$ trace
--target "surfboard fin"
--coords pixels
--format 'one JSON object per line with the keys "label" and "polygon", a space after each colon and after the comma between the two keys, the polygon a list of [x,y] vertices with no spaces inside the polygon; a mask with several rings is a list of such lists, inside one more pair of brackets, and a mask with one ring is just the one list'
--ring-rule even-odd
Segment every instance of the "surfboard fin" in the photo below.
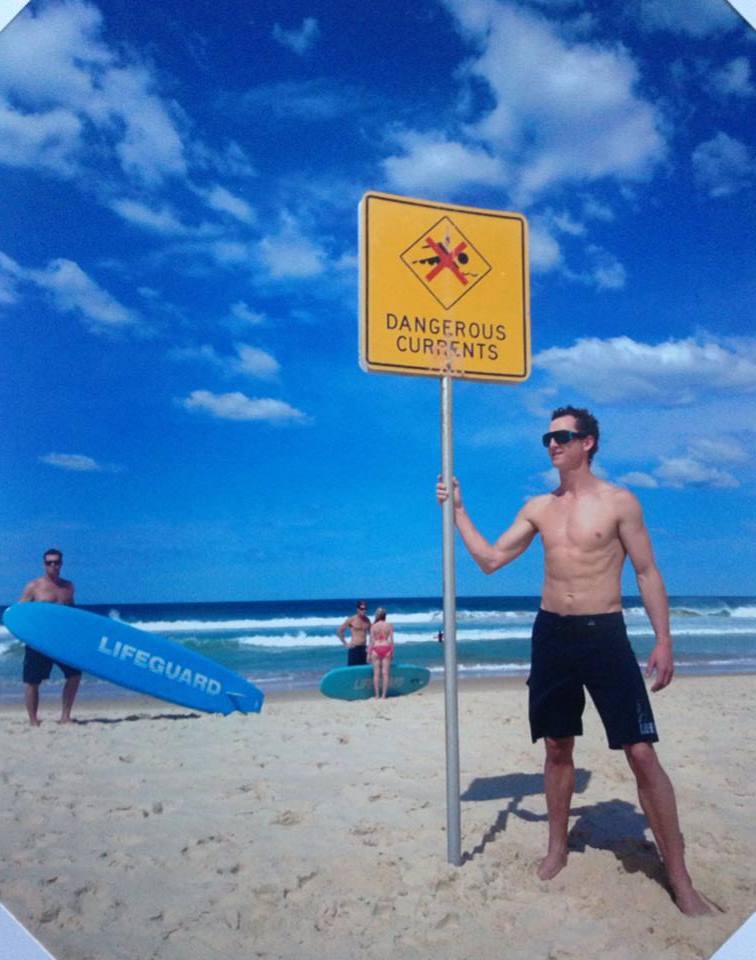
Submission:
{"label": "surfboard fin", "polygon": [[260,697],[259,702],[250,698],[249,694],[238,694],[227,691],[225,692],[234,705],[234,709],[245,715],[251,712],[261,712],[264,696]]}

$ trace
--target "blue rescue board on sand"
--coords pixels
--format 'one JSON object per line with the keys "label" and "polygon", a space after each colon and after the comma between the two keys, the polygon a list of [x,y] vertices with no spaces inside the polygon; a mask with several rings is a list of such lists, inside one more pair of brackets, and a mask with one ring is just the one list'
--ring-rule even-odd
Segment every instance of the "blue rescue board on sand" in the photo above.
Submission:
{"label": "blue rescue board on sand", "polygon": [[[373,666],[367,665],[337,668],[330,671],[321,679],[320,690],[325,696],[337,699],[350,700],[368,699],[374,696],[373,679]],[[431,674],[426,668],[403,664],[392,664],[388,692],[389,698],[412,693],[425,687],[429,682]]]}
{"label": "blue rescue board on sand", "polygon": [[121,621],[67,606],[42,602],[24,602],[12,605],[2,614],[6,627],[20,640],[52,658],[111,682],[148,695],[197,710],[220,714],[260,712],[264,697],[263,692],[233,671],[202,655],[160,636],[143,631]]}

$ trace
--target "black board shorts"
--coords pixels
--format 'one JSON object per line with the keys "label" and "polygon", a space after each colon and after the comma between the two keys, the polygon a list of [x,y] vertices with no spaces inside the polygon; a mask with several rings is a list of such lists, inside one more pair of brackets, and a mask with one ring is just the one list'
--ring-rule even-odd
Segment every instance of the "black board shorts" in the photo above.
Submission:
{"label": "black board shorts", "polygon": [[57,665],[67,679],[73,676],[80,676],[82,671],[56,660],[27,645],[25,651],[23,666],[23,682],[28,684],[37,685],[50,677],[53,665]]}
{"label": "black board shorts", "polygon": [[365,665],[367,662],[367,645],[360,645],[358,646],[348,648],[348,654],[347,665],[350,666]]}
{"label": "black board shorts", "polygon": [[540,610],[534,624],[532,638],[531,671],[529,679],[529,717],[533,743],[543,736],[555,739],[583,735],[582,715],[585,704],[584,687],[588,691],[602,719],[610,748],[617,749],[639,742],[657,742],[658,738],[652,710],[641,671],[628,639],[622,613],[576,616],[564,616]]}

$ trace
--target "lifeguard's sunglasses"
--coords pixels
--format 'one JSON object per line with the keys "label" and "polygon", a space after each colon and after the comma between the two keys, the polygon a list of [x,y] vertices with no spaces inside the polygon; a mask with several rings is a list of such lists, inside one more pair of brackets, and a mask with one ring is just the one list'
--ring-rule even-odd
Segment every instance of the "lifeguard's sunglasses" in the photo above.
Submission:
{"label": "lifeguard's sunglasses", "polygon": [[559,445],[563,445],[574,439],[586,438],[590,434],[582,431],[557,430],[543,434],[542,439],[544,447],[548,447],[552,439]]}

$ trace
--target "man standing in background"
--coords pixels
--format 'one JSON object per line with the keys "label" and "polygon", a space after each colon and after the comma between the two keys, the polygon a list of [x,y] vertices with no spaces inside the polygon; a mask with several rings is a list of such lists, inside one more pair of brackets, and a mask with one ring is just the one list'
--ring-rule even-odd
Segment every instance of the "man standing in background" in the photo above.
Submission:
{"label": "man standing in background", "polygon": [[[54,663],[61,669],[65,677],[65,682],[62,695],[62,711],[59,723],[71,723],[71,712],[81,678],[81,671],[53,659],[27,645],[23,665],[23,680],[25,684],[25,702],[31,725],[38,726],[42,724],[38,717],[39,689],[41,682],[49,678]],[[21,602],[33,601],[54,603],[74,606],[74,584],[60,576],[63,559],[62,551],[52,548],[43,555],[44,567],[44,574],[26,585],[20,598]]]}
{"label": "man standing in background", "polygon": [[[366,614],[367,604],[363,599],[357,602],[356,613],[344,621],[337,631],[340,640],[348,649],[348,655],[347,666],[363,665],[367,663],[367,639],[371,624],[370,620]],[[345,634],[348,629],[350,633],[350,641],[345,640]]]}

